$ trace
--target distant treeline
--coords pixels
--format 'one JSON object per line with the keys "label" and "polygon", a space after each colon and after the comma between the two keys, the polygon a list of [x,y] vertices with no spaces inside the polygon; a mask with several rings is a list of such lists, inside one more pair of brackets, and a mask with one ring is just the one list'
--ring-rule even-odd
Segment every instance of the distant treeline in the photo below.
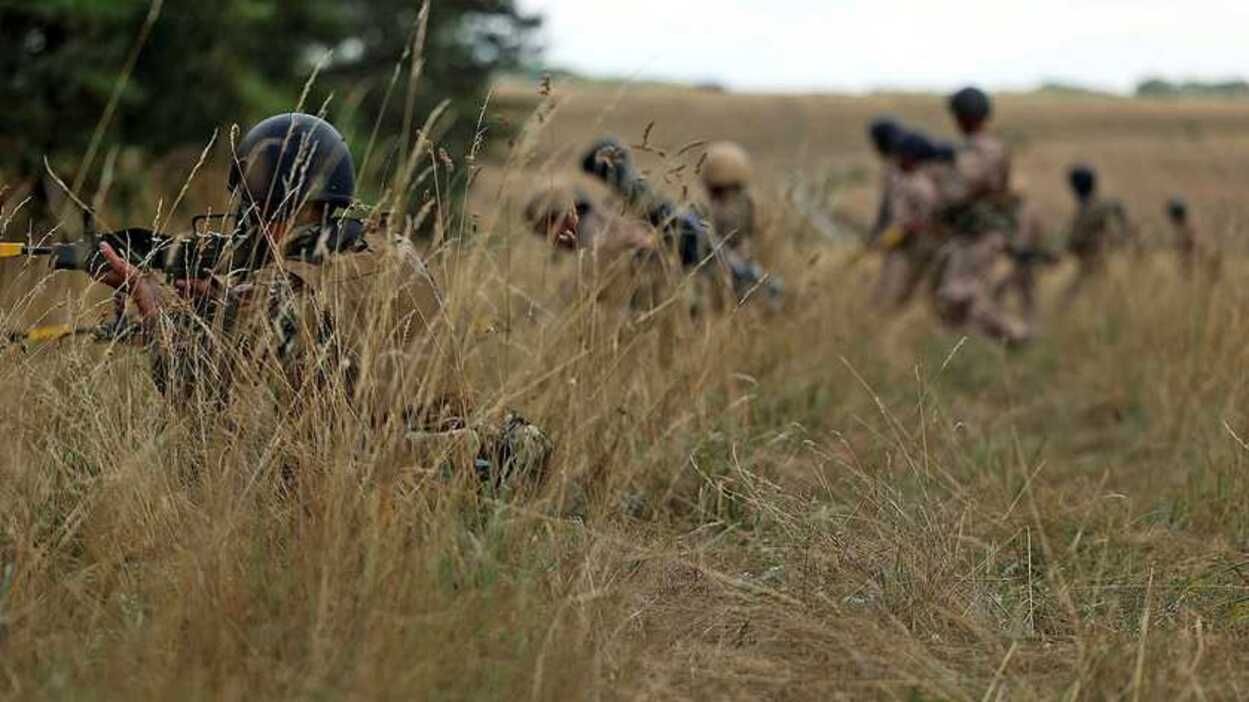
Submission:
{"label": "distant treeline", "polygon": [[1175,82],[1160,78],[1148,78],[1137,85],[1135,95],[1139,97],[1234,97],[1238,98],[1249,97],[1249,81],[1238,79],[1219,81],[1189,81]]}
{"label": "distant treeline", "polygon": [[[1220,81],[1173,81],[1156,77],[1150,77],[1139,82],[1131,94],[1139,98],[1176,98],[1199,97],[1249,98],[1249,81],[1238,79],[1232,79]],[[1052,95],[1078,97],[1098,96],[1103,97],[1115,97],[1115,93],[1077,84],[1058,81],[1041,83],[1036,92]]]}

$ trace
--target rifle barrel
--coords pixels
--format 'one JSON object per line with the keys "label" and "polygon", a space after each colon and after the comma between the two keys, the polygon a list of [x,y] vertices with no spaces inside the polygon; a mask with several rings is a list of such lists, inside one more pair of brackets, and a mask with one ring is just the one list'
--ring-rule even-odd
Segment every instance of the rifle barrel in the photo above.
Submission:
{"label": "rifle barrel", "polygon": [[37,246],[29,245],[18,242],[0,242],[0,259],[11,258],[15,258],[25,256],[42,256],[54,254],[54,248],[49,246]]}

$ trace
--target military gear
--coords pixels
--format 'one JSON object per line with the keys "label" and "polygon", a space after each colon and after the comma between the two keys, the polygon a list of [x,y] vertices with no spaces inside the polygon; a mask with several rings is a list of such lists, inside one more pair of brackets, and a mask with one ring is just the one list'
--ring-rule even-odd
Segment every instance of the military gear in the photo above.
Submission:
{"label": "military gear", "polygon": [[253,212],[266,220],[289,219],[307,204],[320,203],[332,210],[351,206],[355,191],[355,171],[350,151],[340,133],[329,123],[313,115],[290,113],[268,118],[251,129],[236,146],[229,176],[229,189],[237,194],[245,211]]}
{"label": "military gear", "polygon": [[874,119],[869,123],[868,130],[869,139],[877,152],[882,158],[887,158],[893,155],[895,145],[904,131],[900,123],[890,116],[882,116]]}
{"label": "military gear", "polygon": [[1071,168],[1068,179],[1071,188],[1079,200],[1083,201],[1089,199],[1095,193],[1097,186],[1097,174],[1091,167],[1083,165],[1078,165]]}
{"label": "military gear", "polygon": [[949,107],[954,116],[962,123],[978,124],[988,120],[992,114],[992,103],[988,95],[980,89],[973,87],[967,87],[953,94],[949,100]]}
{"label": "military gear", "polygon": [[706,153],[706,157],[702,167],[702,179],[707,188],[743,188],[749,183],[752,173],[752,167],[748,154],[740,145],[730,142],[721,142],[710,145]]}
{"label": "military gear", "polygon": [[978,129],[969,128],[989,117],[990,107],[987,96],[975,89],[966,89],[951,98],[951,107],[969,136],[948,166],[934,166],[942,202],[940,219],[951,236],[942,246],[935,263],[933,293],[937,315],[952,329],[970,328],[987,337],[1013,343],[1027,340],[1031,333],[1027,324],[1008,315],[996,300],[994,275],[999,265],[1008,263],[1009,241],[1017,226],[1020,200],[1010,189],[1011,161],[1009,149],[1002,141]]}
{"label": "military gear", "polygon": [[1093,192],[1082,200],[1072,221],[1068,241],[1068,250],[1077,258],[1078,268],[1063,297],[1063,307],[1069,307],[1084,289],[1091,283],[1104,276],[1109,249],[1126,244],[1133,237],[1124,206],[1117,200],[1100,198]]}
{"label": "military gear", "polygon": [[1113,199],[1092,198],[1083,202],[1079,208],[1072,222],[1068,246],[1072,253],[1082,258],[1101,256],[1108,247],[1123,243],[1128,237],[1126,212],[1121,202]]}
{"label": "military gear", "polygon": [[748,191],[738,189],[727,192],[713,193],[710,203],[709,219],[715,234],[726,246],[747,258],[754,258],[757,239],[757,219],[755,200]]}

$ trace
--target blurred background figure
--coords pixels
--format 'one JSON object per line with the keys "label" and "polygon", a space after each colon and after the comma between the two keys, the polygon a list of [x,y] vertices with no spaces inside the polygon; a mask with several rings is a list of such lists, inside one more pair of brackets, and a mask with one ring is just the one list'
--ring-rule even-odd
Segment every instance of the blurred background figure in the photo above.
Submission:
{"label": "blurred background figure", "polygon": [[943,162],[948,163],[952,155],[948,148],[941,148],[920,132],[908,132],[891,119],[875,120],[869,127],[869,137],[883,161],[881,198],[876,225],[871,233],[870,242],[884,253],[873,301],[885,312],[901,311],[912,299],[919,285],[930,272],[932,262],[941,242],[935,219],[939,196],[934,179],[937,174],[933,169]]}
{"label": "blurred background figure", "polygon": [[943,321],[952,328],[967,326],[987,337],[1013,343],[1025,342],[1031,334],[1026,324],[1006,314],[994,298],[991,278],[995,267],[1005,256],[1016,221],[1018,205],[1011,187],[1011,155],[1008,145],[988,130],[993,113],[992,100],[983,90],[968,86],[949,97],[948,107],[964,140],[940,182],[943,214],[951,235],[940,254],[939,273],[934,289],[937,310]]}
{"label": "blurred background figure", "polygon": [[658,361],[664,368],[671,364],[673,351],[673,321],[669,313],[654,314],[673,291],[668,281],[678,266],[665,260],[665,251],[655,231],[643,222],[624,216],[609,214],[602,205],[581,189],[562,183],[553,183],[540,188],[531,196],[525,209],[525,219],[531,231],[559,250],[575,255],[577,269],[559,288],[566,304],[574,305],[581,301],[590,301],[614,319],[613,328],[617,334],[636,319],[658,317]]}
{"label": "blurred background figure", "polygon": [[1108,256],[1112,250],[1121,248],[1130,242],[1136,245],[1136,239],[1122,202],[1116,199],[1103,197],[1099,192],[1097,172],[1090,165],[1080,164],[1069,169],[1068,181],[1077,206],[1069,228],[1068,250],[1077,260],[1077,269],[1064,294],[1062,305],[1068,308],[1089,285],[1105,276]]}
{"label": "blurred background figure", "polygon": [[1173,231],[1173,243],[1181,272],[1186,277],[1190,278],[1197,274],[1212,280],[1221,276],[1222,258],[1217,246],[1193,225],[1188,204],[1182,197],[1176,196],[1168,201],[1166,209],[1167,217]]}

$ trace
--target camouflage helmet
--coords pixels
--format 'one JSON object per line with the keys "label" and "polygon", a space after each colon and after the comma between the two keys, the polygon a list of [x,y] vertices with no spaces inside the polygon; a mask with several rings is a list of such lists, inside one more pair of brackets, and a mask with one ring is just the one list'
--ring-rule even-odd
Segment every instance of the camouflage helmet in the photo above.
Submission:
{"label": "camouflage helmet", "polygon": [[949,97],[949,108],[952,114],[961,122],[978,123],[988,120],[992,115],[992,102],[989,96],[983,91],[975,87],[965,87]]}
{"label": "camouflage helmet", "polygon": [[549,227],[559,218],[574,214],[580,217],[586,215],[592,208],[590,198],[585,192],[574,186],[562,183],[552,183],[539,188],[530,196],[524,211],[524,218],[527,224],[536,231],[545,235]]}
{"label": "camouflage helmet", "polygon": [[343,137],[331,124],[322,119],[308,114],[289,113],[270,117],[252,128],[236,146],[229,177],[229,188],[242,198],[244,207],[257,206],[259,214],[268,219],[290,217],[306,204],[321,203],[335,209],[352,205],[355,189],[355,171],[351,154]]}
{"label": "camouflage helmet", "polygon": [[1097,185],[1097,176],[1096,172],[1092,167],[1082,164],[1078,164],[1070,169],[1068,178],[1070,186],[1075,194],[1081,199],[1086,199],[1091,196],[1096,189]]}
{"label": "camouflage helmet", "polygon": [[708,148],[702,168],[702,180],[708,188],[745,187],[749,182],[753,173],[749,155],[740,145],[730,142],[717,142]]}

